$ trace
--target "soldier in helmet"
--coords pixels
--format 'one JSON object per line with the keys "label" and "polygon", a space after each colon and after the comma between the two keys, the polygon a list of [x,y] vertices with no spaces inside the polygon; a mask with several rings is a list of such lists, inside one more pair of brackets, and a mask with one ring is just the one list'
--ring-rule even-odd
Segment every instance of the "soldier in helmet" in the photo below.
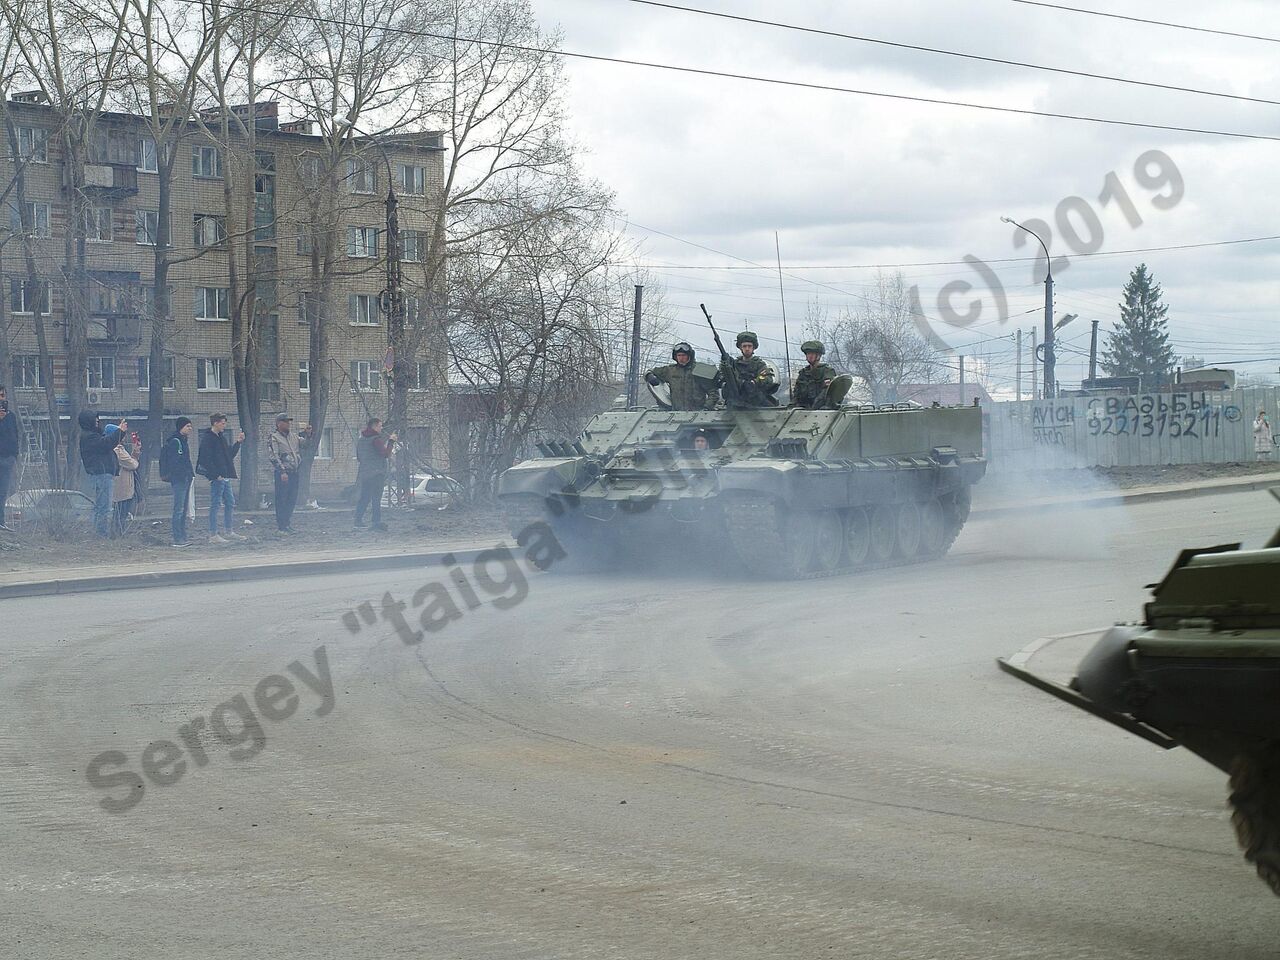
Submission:
{"label": "soldier in helmet", "polygon": [[672,357],[675,363],[650,370],[645,376],[646,381],[654,386],[664,383],[669,384],[671,405],[673,410],[703,410],[715,405],[715,387],[713,383],[694,375],[695,349],[687,342],[679,342],[672,347]]}
{"label": "soldier in helmet", "polygon": [[[758,338],[752,331],[743,331],[737,335],[736,344],[741,353],[739,358],[723,358],[721,364],[722,379],[726,382],[725,399],[731,406],[744,407],[763,407],[775,405],[772,394],[778,387],[771,369],[761,358],[753,356],[758,346]],[[738,397],[731,396],[733,372],[735,373],[739,391]]]}
{"label": "soldier in helmet", "polygon": [[829,409],[835,406],[828,401],[828,388],[839,374],[833,367],[820,361],[826,350],[824,344],[817,340],[809,340],[800,345],[808,364],[797,376],[791,392],[791,406],[813,409]]}

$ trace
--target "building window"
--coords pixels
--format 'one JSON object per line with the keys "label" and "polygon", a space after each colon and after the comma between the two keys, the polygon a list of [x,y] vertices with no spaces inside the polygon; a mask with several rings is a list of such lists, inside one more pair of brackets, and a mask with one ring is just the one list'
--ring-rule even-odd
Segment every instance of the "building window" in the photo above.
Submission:
{"label": "building window", "polygon": [[406,230],[401,233],[402,251],[402,259],[406,262],[424,262],[427,248],[427,236],[424,231]]}
{"label": "building window", "polygon": [[25,389],[38,389],[44,386],[38,355],[15,355],[12,362],[13,374],[13,384],[16,388]]}
{"label": "building window", "polygon": [[149,172],[154,173],[158,172],[158,154],[155,139],[148,137],[139,138],[137,169],[142,172]]}
{"label": "building window", "polygon": [[349,299],[349,323],[353,326],[379,326],[379,321],[377,296],[365,294],[350,294]]}
{"label": "building window", "polygon": [[158,241],[158,211],[135,210],[136,224],[136,243],[140,245],[155,245]]}
{"label": "building window", "polygon": [[201,287],[195,289],[195,299],[194,316],[196,320],[229,321],[229,288]]}
{"label": "building window", "polygon": [[[34,201],[26,201],[25,206],[25,211],[31,226],[31,235],[38,238],[47,238],[51,237],[50,224],[50,204],[46,202]],[[11,231],[16,234],[21,234],[23,230],[21,213],[16,202],[11,200],[9,208]]]}
{"label": "building window", "polygon": [[113,228],[112,209],[108,207],[98,207],[84,210],[86,241],[107,242],[113,240]]}
{"label": "building window", "polygon": [[270,151],[260,150],[255,150],[255,169],[259,172],[274,173],[276,169],[276,158],[274,153]]}
{"label": "building window", "polygon": [[348,256],[352,258],[365,258],[378,257],[378,229],[371,227],[360,227],[350,226],[348,230]]}
{"label": "building window", "polygon": [[320,302],[316,294],[308,291],[302,291],[299,296],[298,311],[298,324],[306,326],[311,326],[318,322],[320,317]]}
{"label": "building window", "polygon": [[194,243],[197,248],[212,248],[222,244],[227,240],[225,216],[209,214],[195,214],[193,219],[194,223]]}
{"label": "building window", "polygon": [[298,389],[300,393],[310,393],[310,377],[309,360],[302,360],[298,362]]}
{"label": "building window", "polygon": [[43,314],[50,314],[49,293],[50,286],[43,281],[35,281],[34,286],[30,281],[22,279],[10,279],[10,309],[12,314],[31,314],[38,311]]}
{"label": "building window", "polygon": [[306,223],[298,223],[296,226],[297,231],[296,238],[297,254],[300,256],[310,256],[314,249],[314,237],[315,233],[313,225]]}
{"label": "building window", "polygon": [[397,164],[397,187],[402,194],[409,195],[426,195],[426,167],[404,164]]}
{"label": "building window", "polygon": [[18,154],[20,158],[33,162],[45,163],[48,159],[47,149],[48,131],[42,128],[26,126],[17,127]]}
{"label": "building window", "polygon": [[328,460],[333,459],[333,428],[325,428],[322,433],[317,448],[315,459]]}
{"label": "building window", "polygon": [[403,296],[405,322],[407,326],[416,326],[420,324],[422,319],[422,299],[419,295],[413,294]]}
{"label": "building window", "polygon": [[361,157],[353,157],[348,160],[348,178],[351,194],[374,194],[376,190],[376,167],[366,159]]}
{"label": "building window", "polygon": [[223,358],[197,358],[196,363],[196,389],[203,392],[216,391],[226,391],[230,389],[230,383],[227,360]]}
{"label": "building window", "polygon": [[429,364],[422,362],[416,362],[414,376],[409,389],[416,391],[424,391],[428,389],[430,379]]}
{"label": "building window", "polygon": [[297,158],[297,165],[300,178],[307,186],[316,187],[324,177],[324,167],[323,158],[314,154],[307,154]]}
{"label": "building window", "polygon": [[91,356],[86,359],[86,387],[91,390],[115,390],[115,361],[114,357]]}
{"label": "building window", "polygon": [[194,177],[203,178],[220,178],[222,174],[220,152],[216,147],[196,145],[192,149],[192,171]]}
{"label": "building window", "polygon": [[[143,392],[150,389],[150,356],[139,356],[137,360],[138,382],[138,389]],[[172,355],[164,357],[164,367],[165,373],[162,386],[163,390],[176,390],[175,359]]]}
{"label": "building window", "polygon": [[378,390],[378,381],[379,361],[353,360],[350,364],[350,373],[353,392],[369,392]]}

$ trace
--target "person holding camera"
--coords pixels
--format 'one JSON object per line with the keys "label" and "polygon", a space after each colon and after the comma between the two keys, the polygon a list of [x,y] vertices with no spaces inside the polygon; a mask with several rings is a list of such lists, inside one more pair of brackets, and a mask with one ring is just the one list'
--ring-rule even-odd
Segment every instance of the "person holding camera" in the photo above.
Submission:
{"label": "person holding camera", "polygon": [[282,412],[276,417],[275,429],[268,437],[268,456],[273,470],[275,511],[278,532],[293,534],[292,517],[299,494],[300,470],[302,462],[302,446],[311,442],[312,432],[310,425],[304,424],[298,433],[292,431],[292,416]]}
{"label": "person holding camera", "polygon": [[119,463],[115,451],[127,434],[128,426],[126,419],[119,421],[117,430],[108,434],[97,413],[85,410],[78,414],[77,421],[80,428],[79,449],[82,464],[93,499],[93,520],[95,531],[100,538],[107,539],[111,532],[110,522],[114,481],[119,471]]}
{"label": "person holding camera", "polygon": [[357,483],[358,495],[354,523],[355,528],[363,528],[365,511],[372,504],[372,530],[383,531],[388,529],[381,519],[381,501],[388,473],[388,461],[394,450],[399,437],[394,432],[387,437],[382,437],[383,421],[379,418],[371,417],[356,444],[356,452],[358,464]]}
{"label": "person holding camera", "polygon": [[20,450],[19,438],[16,415],[10,413],[8,405],[6,388],[0,385],[0,530],[9,531],[6,515],[6,502],[10,492]]}

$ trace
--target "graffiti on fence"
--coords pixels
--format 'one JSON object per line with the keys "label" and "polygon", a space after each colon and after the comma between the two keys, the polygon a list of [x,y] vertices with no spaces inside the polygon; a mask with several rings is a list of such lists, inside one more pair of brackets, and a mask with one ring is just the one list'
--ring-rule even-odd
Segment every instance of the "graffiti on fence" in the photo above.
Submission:
{"label": "graffiti on fence", "polygon": [[[1233,422],[1227,407],[1209,404],[1204,392],[1194,393],[1152,394],[1118,397],[1092,398],[1087,402],[1086,422],[1089,435],[1095,437],[1116,436],[1136,439],[1167,438],[1177,440],[1200,440],[1221,437],[1223,419]],[[1235,419],[1239,419],[1239,410],[1235,409]]]}
{"label": "graffiti on fence", "polygon": [[1074,436],[1075,424],[1075,406],[1070,402],[1037,404],[1032,410],[1032,439],[1034,444],[1048,446],[1067,446]]}

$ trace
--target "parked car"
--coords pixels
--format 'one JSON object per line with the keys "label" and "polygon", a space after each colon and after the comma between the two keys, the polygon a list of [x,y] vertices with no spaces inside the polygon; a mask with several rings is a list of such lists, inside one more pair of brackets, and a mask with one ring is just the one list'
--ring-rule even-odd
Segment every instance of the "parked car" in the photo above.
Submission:
{"label": "parked car", "polygon": [[[431,509],[444,510],[458,505],[461,501],[463,490],[462,485],[452,478],[441,474],[416,474],[410,476],[410,484],[403,504],[418,509]],[[390,481],[384,493],[383,506],[393,506],[402,504],[397,493]]]}
{"label": "parked car", "polygon": [[36,522],[52,523],[60,525],[92,524],[93,501],[83,493],[76,490],[49,488],[34,488],[20,491],[9,498],[7,512],[9,520],[15,525]]}

